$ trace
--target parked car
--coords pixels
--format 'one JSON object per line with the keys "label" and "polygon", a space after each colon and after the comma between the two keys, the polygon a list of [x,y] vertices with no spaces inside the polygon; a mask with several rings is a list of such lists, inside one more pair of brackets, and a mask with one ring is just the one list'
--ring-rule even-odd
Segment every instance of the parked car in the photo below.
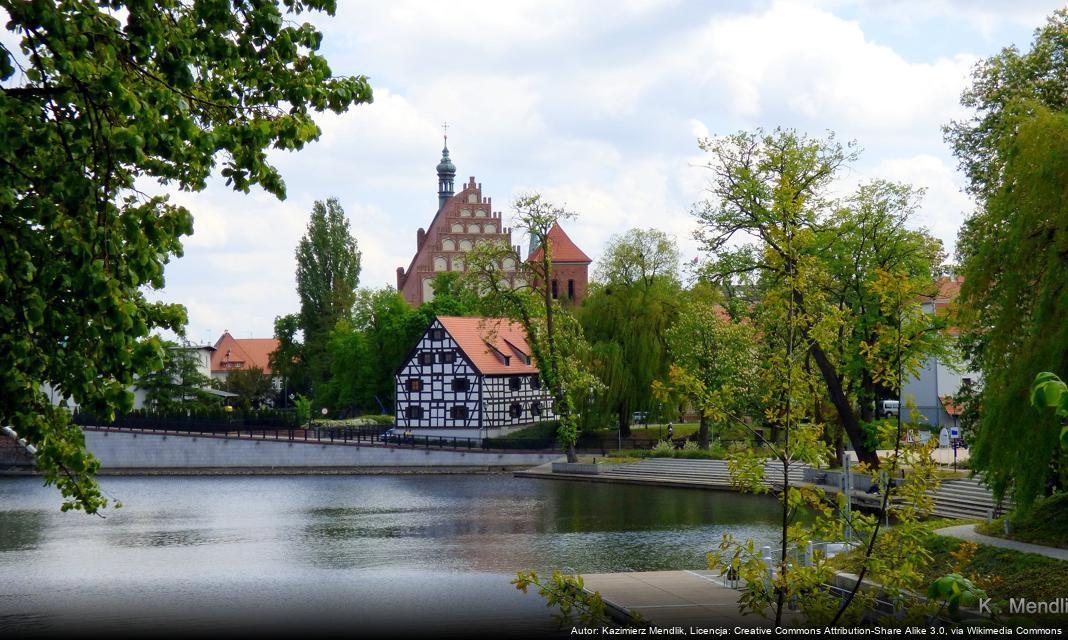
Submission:
{"label": "parked car", "polygon": [[632,414],[632,424],[647,424],[648,418],[648,412],[641,411],[637,411]]}
{"label": "parked car", "polygon": [[900,401],[896,400],[882,400],[877,403],[876,408],[876,416],[882,418],[895,417],[899,415],[900,405]]}

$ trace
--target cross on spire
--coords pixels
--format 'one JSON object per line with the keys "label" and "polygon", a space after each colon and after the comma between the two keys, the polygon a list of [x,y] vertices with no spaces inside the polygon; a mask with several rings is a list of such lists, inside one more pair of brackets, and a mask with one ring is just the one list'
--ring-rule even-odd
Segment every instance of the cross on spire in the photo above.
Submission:
{"label": "cross on spire", "polygon": [[449,125],[448,125],[447,121],[445,121],[442,126],[444,134],[444,138],[445,138],[447,142],[447,130]]}

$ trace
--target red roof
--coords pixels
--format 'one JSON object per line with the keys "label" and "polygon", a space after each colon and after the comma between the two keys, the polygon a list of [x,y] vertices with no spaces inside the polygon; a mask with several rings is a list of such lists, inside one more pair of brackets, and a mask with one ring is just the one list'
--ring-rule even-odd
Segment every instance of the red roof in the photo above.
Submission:
{"label": "red roof", "polygon": [[[547,238],[551,248],[552,262],[575,262],[588,264],[592,261],[567,235],[558,223],[554,223],[548,234]],[[541,259],[544,251],[540,246],[531,253],[527,260],[533,262]]]}
{"label": "red roof", "polygon": [[269,355],[279,347],[279,340],[272,338],[259,338],[239,339],[235,338],[228,332],[224,332],[215,345],[215,350],[212,354],[211,361],[211,372],[223,372],[258,367],[266,374],[271,374]]}
{"label": "red roof", "polygon": [[[519,323],[503,318],[492,318],[439,316],[437,319],[476,368],[484,375],[509,374],[537,374],[538,370],[533,364],[531,351],[527,341],[525,331]],[[507,357],[508,364],[504,364]]]}
{"label": "red roof", "polygon": [[948,415],[953,416],[960,416],[963,411],[963,407],[960,403],[956,402],[952,396],[939,396],[940,401]]}

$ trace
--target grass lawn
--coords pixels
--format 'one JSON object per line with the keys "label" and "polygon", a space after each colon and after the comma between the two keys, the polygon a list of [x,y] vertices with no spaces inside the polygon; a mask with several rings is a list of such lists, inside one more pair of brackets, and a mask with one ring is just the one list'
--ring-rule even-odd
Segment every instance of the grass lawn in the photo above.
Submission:
{"label": "grass lawn", "polygon": [[[963,541],[955,538],[930,534],[924,538],[923,545],[932,554],[932,560],[922,568],[923,584],[916,590],[923,593],[931,582],[949,573],[958,572],[972,580],[996,602],[1003,602],[1004,617],[1008,617],[1007,599],[1012,598],[1024,598],[1030,601],[1051,601],[1068,595],[1068,563],[1044,556]],[[1059,627],[1068,621],[1068,615],[1051,615],[1016,619],[1024,624],[1046,625],[1053,624]],[[858,569],[859,550],[835,558],[833,562],[840,568],[855,573]],[[960,520],[931,521],[932,529],[973,522]]]}
{"label": "grass lawn", "polygon": [[[1011,514],[996,519],[988,524],[982,524],[976,529],[981,533],[992,536],[1006,538],[1023,542],[1046,545],[1061,548],[1068,548],[1068,493],[1060,493],[1035,503],[1029,512],[1022,514]],[[1010,519],[1011,526],[1010,534],[1006,536],[1004,532],[1004,521],[1006,517]],[[1067,589],[1062,595],[1068,594]]]}

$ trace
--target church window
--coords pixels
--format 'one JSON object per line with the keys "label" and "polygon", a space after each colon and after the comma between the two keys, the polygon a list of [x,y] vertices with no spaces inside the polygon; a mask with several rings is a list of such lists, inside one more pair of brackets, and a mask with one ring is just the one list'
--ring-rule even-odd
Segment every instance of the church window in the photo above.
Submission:
{"label": "church window", "polygon": [[421,379],[416,378],[412,378],[407,380],[407,390],[411,392],[417,392],[422,391],[423,383]]}
{"label": "church window", "polygon": [[455,241],[451,239],[445,239],[442,243],[442,249],[445,251],[455,251],[456,248]]}
{"label": "church window", "polygon": [[429,278],[425,278],[423,281],[423,302],[429,302],[433,300],[434,296],[433,284],[433,280]]}
{"label": "church window", "polygon": [[463,233],[464,228],[462,223],[455,223],[451,225],[451,232],[456,233]]}
{"label": "church window", "polygon": [[434,356],[433,352],[427,351],[421,351],[418,356],[418,361],[420,365],[428,365],[433,364],[434,360]]}
{"label": "church window", "polygon": [[481,229],[479,225],[477,224],[470,224],[467,229],[468,233],[476,234],[480,233]]}
{"label": "church window", "polygon": [[509,415],[513,418],[520,418],[523,413],[523,409],[521,403],[511,403],[509,410]]}
{"label": "church window", "polygon": [[454,271],[464,271],[464,261],[462,256],[455,256],[452,262]]}
{"label": "church window", "polygon": [[[472,203],[473,204],[478,203],[478,196],[476,193],[472,193],[468,195],[468,203]],[[478,212],[476,212],[476,215],[478,215]]]}
{"label": "church window", "polygon": [[472,213],[469,209],[462,209],[460,213],[461,217],[471,217]]}
{"label": "church window", "polygon": [[470,386],[470,382],[467,378],[463,377],[459,377],[452,380],[452,391],[459,392],[465,392],[469,390]]}
{"label": "church window", "polygon": [[521,288],[526,286],[526,280],[523,278],[516,278],[514,281],[514,287],[517,288]]}
{"label": "church window", "polygon": [[467,239],[462,239],[459,244],[459,249],[462,251],[469,251],[472,249],[472,245],[471,241]]}
{"label": "church window", "polygon": [[509,378],[509,389],[513,391],[518,391],[521,387],[521,378],[518,376],[513,376]]}
{"label": "church window", "polygon": [[481,209],[477,209],[475,212],[475,217],[482,218],[487,217],[487,213],[486,211]]}
{"label": "church window", "polygon": [[468,407],[460,405],[450,407],[450,418],[454,420],[464,420],[468,418]]}
{"label": "church window", "polygon": [[405,412],[405,416],[410,419],[421,419],[423,416],[423,406],[413,405],[406,407]]}
{"label": "church window", "polygon": [[448,267],[446,259],[443,257],[436,257],[434,260],[434,271],[447,271]]}
{"label": "church window", "polygon": [[505,271],[514,271],[516,264],[514,259],[510,258],[505,258],[502,263],[502,269]]}
{"label": "church window", "polygon": [[456,355],[454,351],[445,351],[440,353],[438,359],[439,363],[448,364],[452,364],[455,360],[455,355]]}
{"label": "church window", "polygon": [[486,224],[484,227],[484,232],[487,234],[495,234],[497,230],[495,225],[493,224]]}

